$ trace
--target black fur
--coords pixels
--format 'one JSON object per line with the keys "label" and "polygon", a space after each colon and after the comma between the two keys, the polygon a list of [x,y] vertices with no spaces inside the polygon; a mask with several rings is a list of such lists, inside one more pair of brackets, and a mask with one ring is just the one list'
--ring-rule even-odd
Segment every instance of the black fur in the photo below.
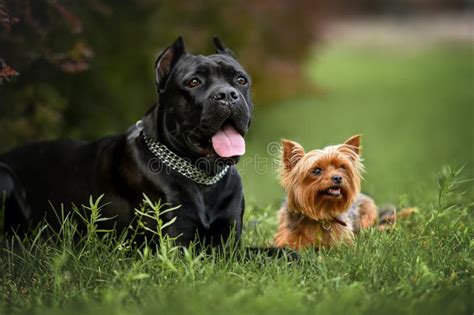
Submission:
{"label": "black fur", "polygon": [[15,232],[21,235],[26,232],[31,214],[31,210],[26,197],[26,193],[18,178],[10,167],[3,163],[0,163],[0,210],[9,209],[16,209],[16,212],[4,212],[4,226],[12,227],[16,227]]}
{"label": "black fur", "polygon": [[[180,37],[158,57],[155,70],[159,101],[142,119],[144,131],[151,137],[158,140],[180,156],[196,163],[210,174],[218,172],[223,166],[222,162],[232,164],[230,170],[217,184],[210,186],[197,184],[168,168],[161,168],[159,172],[151,169],[149,164],[155,158],[147,149],[137,127],[131,127],[126,133],[103,138],[93,142],[63,140],[30,144],[0,155],[0,191],[4,190],[7,195],[5,229],[26,229],[46,219],[53,225],[58,222],[51,205],[58,209],[63,203],[65,210],[70,210],[72,205],[86,204],[90,195],[96,198],[105,193],[103,215],[116,219],[103,223],[105,228],[115,227],[119,232],[134,219],[134,209],[139,207],[145,193],[150,199],[182,207],[166,215],[165,222],[177,216],[177,221],[166,230],[169,235],[176,238],[179,245],[187,245],[197,237],[214,246],[229,238],[231,231],[235,231],[236,240],[241,236],[244,205],[241,179],[234,166],[239,157],[228,158],[222,161],[212,149],[208,140],[226,123],[232,124],[237,131],[243,135],[247,133],[252,109],[249,76],[219,40],[216,54],[207,56],[190,55],[186,52],[183,41]],[[224,89],[231,89],[239,94],[239,99],[231,102],[217,100],[212,96]],[[203,84],[196,88],[190,88],[185,85],[194,76]],[[244,76],[249,82],[243,85],[236,82],[237,76]]]}

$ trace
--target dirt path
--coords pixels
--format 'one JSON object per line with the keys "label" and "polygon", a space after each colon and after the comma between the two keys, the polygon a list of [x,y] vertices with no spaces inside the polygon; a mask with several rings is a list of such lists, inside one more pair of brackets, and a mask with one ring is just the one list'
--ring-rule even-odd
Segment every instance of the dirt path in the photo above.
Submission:
{"label": "dirt path", "polygon": [[431,15],[412,17],[360,17],[334,20],[326,25],[323,31],[323,37],[326,42],[332,44],[354,44],[358,45],[375,44],[387,45],[388,44],[413,46],[435,44],[441,42],[469,42],[474,44],[474,12],[469,13],[446,15]]}

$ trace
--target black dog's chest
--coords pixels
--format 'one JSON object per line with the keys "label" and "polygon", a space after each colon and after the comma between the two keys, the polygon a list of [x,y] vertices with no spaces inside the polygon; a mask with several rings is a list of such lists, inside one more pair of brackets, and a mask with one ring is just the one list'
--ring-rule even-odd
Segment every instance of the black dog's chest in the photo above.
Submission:
{"label": "black dog's chest", "polygon": [[230,194],[220,187],[197,187],[200,185],[193,184],[191,188],[185,189],[180,189],[180,190],[168,195],[168,203],[174,205],[180,205],[177,212],[187,217],[192,217],[196,221],[200,223],[204,228],[208,228],[217,220],[232,214],[232,209],[233,203],[238,204],[237,200],[243,197],[238,194],[234,195]]}
{"label": "black dog's chest", "polygon": [[222,236],[224,240],[233,228],[237,229],[239,237],[242,223],[241,219],[243,211],[243,196],[241,190],[240,177],[229,176],[225,178],[218,185],[206,187],[192,183],[188,183],[188,185],[179,185],[181,189],[172,189],[171,193],[166,194],[166,203],[173,205],[180,205],[177,209],[169,213],[166,219],[170,220],[176,217],[176,221],[169,228],[168,233],[172,236],[177,236],[180,243],[186,244],[195,239],[220,240]]}

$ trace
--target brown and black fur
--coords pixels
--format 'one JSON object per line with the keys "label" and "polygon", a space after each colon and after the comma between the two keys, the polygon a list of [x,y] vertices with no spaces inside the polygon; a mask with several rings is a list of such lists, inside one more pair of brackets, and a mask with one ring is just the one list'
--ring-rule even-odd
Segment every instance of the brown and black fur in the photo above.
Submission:
{"label": "brown and black fur", "polygon": [[315,150],[305,153],[303,148],[298,143],[286,140],[282,142],[283,147],[282,166],[280,177],[281,183],[287,194],[286,201],[279,212],[279,226],[275,238],[275,245],[279,247],[288,247],[293,249],[330,247],[343,243],[352,245],[354,236],[360,230],[374,226],[377,222],[378,210],[373,200],[369,197],[360,193],[362,165],[360,157],[360,136],[353,136],[344,143],[340,145],[329,146],[321,150]]}

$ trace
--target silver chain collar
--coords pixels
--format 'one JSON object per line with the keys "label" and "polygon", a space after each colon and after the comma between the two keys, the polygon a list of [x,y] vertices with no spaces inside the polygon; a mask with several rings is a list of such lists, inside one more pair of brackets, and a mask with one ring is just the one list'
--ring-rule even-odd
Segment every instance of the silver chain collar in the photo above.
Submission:
{"label": "silver chain collar", "polygon": [[185,177],[199,184],[211,186],[215,184],[225,176],[231,166],[226,165],[220,172],[213,176],[208,175],[203,171],[195,166],[187,160],[180,157],[163,144],[147,136],[143,127],[141,119],[136,125],[140,132],[149,151],[155,156],[160,159],[161,162]]}

